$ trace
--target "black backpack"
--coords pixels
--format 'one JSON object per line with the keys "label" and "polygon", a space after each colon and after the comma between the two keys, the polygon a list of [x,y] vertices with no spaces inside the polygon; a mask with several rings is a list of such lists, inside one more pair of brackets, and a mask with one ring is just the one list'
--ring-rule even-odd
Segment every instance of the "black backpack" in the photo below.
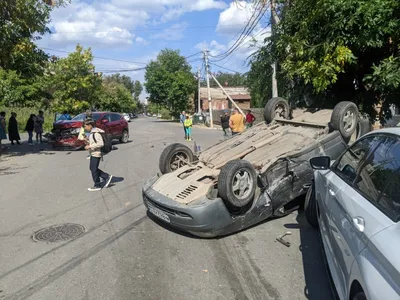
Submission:
{"label": "black backpack", "polygon": [[[95,132],[99,134],[100,134],[103,140],[104,145],[102,146],[101,150],[102,154],[106,154],[110,152],[111,152],[112,148],[112,143],[108,136],[105,132]],[[93,138],[95,142],[96,144],[97,142],[95,137],[95,133],[93,133]]]}

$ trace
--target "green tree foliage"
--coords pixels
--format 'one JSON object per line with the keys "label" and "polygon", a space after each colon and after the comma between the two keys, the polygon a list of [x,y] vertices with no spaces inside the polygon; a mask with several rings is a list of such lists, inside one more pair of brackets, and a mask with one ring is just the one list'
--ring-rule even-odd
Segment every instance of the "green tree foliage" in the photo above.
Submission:
{"label": "green tree foliage", "polygon": [[[268,60],[268,64],[274,60],[279,62],[278,75],[290,79],[291,83],[283,89],[283,94],[287,93],[291,97],[300,98],[305,94],[317,102],[321,102],[325,105],[333,105],[339,101],[348,100],[356,102],[367,112],[371,112],[372,104],[380,100],[400,104],[399,88],[400,24],[400,2],[396,0],[298,0],[294,1],[279,1],[278,11],[281,21],[274,29],[276,34],[271,38],[266,40],[264,49],[266,53],[253,57],[252,69],[253,75],[261,71],[263,60]],[[271,85],[270,77],[266,79],[265,85]],[[254,81],[254,76],[249,75],[250,81]],[[258,85],[249,83],[250,87]]]}
{"label": "green tree foliage", "polygon": [[134,81],[133,94],[135,101],[139,102],[139,97],[143,90],[143,88],[142,84],[138,81],[136,79],[135,83]]}
{"label": "green tree foliage", "polygon": [[43,1],[33,0],[6,0],[1,2],[0,9],[0,68],[7,70],[15,70],[21,76],[25,78],[30,78],[33,76],[41,74],[47,59],[47,55],[37,47],[34,41],[40,39],[43,34],[50,32],[47,26],[50,20],[50,14],[53,8],[64,4],[68,1],[62,0],[58,0],[56,5],[52,6]]}
{"label": "green tree foliage", "polygon": [[150,96],[152,103],[161,105],[168,108],[172,114],[177,115],[181,111],[187,109],[189,105],[189,99],[196,89],[196,81],[191,72],[191,68],[186,61],[185,57],[181,56],[178,50],[165,49],[161,51],[156,60],[149,63],[146,68],[145,79],[146,80],[145,87]]}
{"label": "green tree foliage", "polygon": [[[246,74],[221,72],[219,71],[214,75],[216,78],[220,83],[220,84],[224,86],[226,82],[229,85],[227,86],[234,87],[247,86],[247,81]],[[210,80],[210,86],[213,87],[218,87],[217,83],[213,80]],[[204,86],[206,85],[205,81],[202,85]]]}
{"label": "green tree foliage", "polygon": [[129,112],[133,111],[136,107],[136,102],[135,102],[131,93],[126,87],[125,85],[117,81],[113,81],[103,80],[102,92],[100,94],[98,106],[103,110],[118,112]]}
{"label": "green tree foliage", "polygon": [[130,77],[125,75],[121,75],[120,73],[116,73],[109,76],[106,76],[104,79],[105,82],[117,82],[124,85],[129,91],[132,94],[134,94],[135,90],[135,84]]}
{"label": "green tree foliage", "polygon": [[100,107],[99,98],[101,91],[102,78],[95,71],[93,63],[93,57],[90,48],[85,50],[77,44],[75,52],[71,53],[65,58],[61,58],[50,64],[46,73],[46,89],[52,96],[52,106],[55,111],[62,111],[66,110],[72,113],[78,113],[90,108],[96,108]]}

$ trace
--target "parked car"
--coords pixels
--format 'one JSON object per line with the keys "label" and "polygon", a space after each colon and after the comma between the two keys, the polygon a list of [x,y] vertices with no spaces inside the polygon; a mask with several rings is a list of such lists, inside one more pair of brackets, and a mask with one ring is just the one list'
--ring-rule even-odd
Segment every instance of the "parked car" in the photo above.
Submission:
{"label": "parked car", "polygon": [[[69,120],[59,120],[54,123],[52,133],[49,137],[49,143],[55,148],[69,148],[77,150],[84,148],[85,144],[84,140],[79,140],[78,137],[80,131],[86,118],[86,114],[82,113]],[[110,139],[117,139],[122,143],[128,142],[129,136],[129,128],[128,123],[121,114],[110,112],[92,112],[92,119],[96,122],[96,127],[103,129],[108,134]]]}
{"label": "parked car", "polygon": [[315,170],[313,183],[307,194],[305,204],[305,211],[306,217],[310,224],[320,230],[327,260],[340,300],[391,300],[400,299],[400,259],[398,253],[400,244],[400,128],[392,128],[372,132],[362,137],[336,159],[328,156],[316,157],[310,160],[311,166]]}
{"label": "parked car", "polygon": [[138,115],[134,113],[130,113],[129,115],[131,119],[139,118],[138,117]]}
{"label": "parked car", "polygon": [[180,144],[172,144],[166,147],[162,153],[159,162],[160,172],[145,183],[143,187],[143,200],[149,212],[167,224],[201,237],[212,237],[229,234],[251,226],[273,216],[277,217],[287,215],[295,208],[293,200],[306,193],[313,177],[313,171],[309,164],[309,158],[319,155],[328,155],[336,159],[348,146],[344,139],[348,140],[355,133],[359,116],[356,104],[349,102],[341,102],[333,110],[319,110],[302,114],[291,120],[287,120],[289,108],[288,103],[280,98],[272,98],[265,107],[265,123],[261,123],[242,133],[219,143],[200,153],[193,153],[187,146]]}
{"label": "parked car", "polygon": [[123,113],[122,115],[127,122],[131,122],[131,118],[129,114],[127,113]]}

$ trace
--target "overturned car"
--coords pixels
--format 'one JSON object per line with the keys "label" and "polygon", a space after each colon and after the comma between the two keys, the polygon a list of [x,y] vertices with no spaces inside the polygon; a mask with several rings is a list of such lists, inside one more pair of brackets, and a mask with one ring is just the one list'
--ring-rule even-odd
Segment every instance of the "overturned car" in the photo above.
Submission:
{"label": "overturned car", "polygon": [[309,159],[316,156],[326,155],[334,159],[344,151],[350,139],[364,134],[368,126],[363,126],[363,116],[359,113],[356,105],[351,102],[341,102],[332,110],[318,110],[290,113],[288,103],[283,98],[273,98],[267,104],[264,111],[265,121],[238,135],[217,144],[200,153],[193,153],[187,146],[180,144],[172,144],[166,147],[162,153],[159,162],[160,172],[145,183],[143,187],[143,201],[149,213],[173,227],[200,237],[213,237],[237,232],[271,217],[279,217],[289,214],[293,208],[293,200],[306,193],[312,182],[313,172],[309,164]]}

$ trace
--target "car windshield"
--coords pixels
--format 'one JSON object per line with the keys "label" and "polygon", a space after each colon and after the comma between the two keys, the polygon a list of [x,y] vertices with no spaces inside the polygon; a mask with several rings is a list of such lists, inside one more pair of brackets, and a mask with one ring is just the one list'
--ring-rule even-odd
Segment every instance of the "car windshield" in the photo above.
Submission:
{"label": "car windshield", "polygon": [[[81,114],[80,114],[74,117],[72,120],[77,121],[84,121],[86,119],[86,115],[87,114],[83,113]],[[93,113],[92,116],[93,120],[96,121],[99,119],[100,115],[101,114],[95,113]]]}

